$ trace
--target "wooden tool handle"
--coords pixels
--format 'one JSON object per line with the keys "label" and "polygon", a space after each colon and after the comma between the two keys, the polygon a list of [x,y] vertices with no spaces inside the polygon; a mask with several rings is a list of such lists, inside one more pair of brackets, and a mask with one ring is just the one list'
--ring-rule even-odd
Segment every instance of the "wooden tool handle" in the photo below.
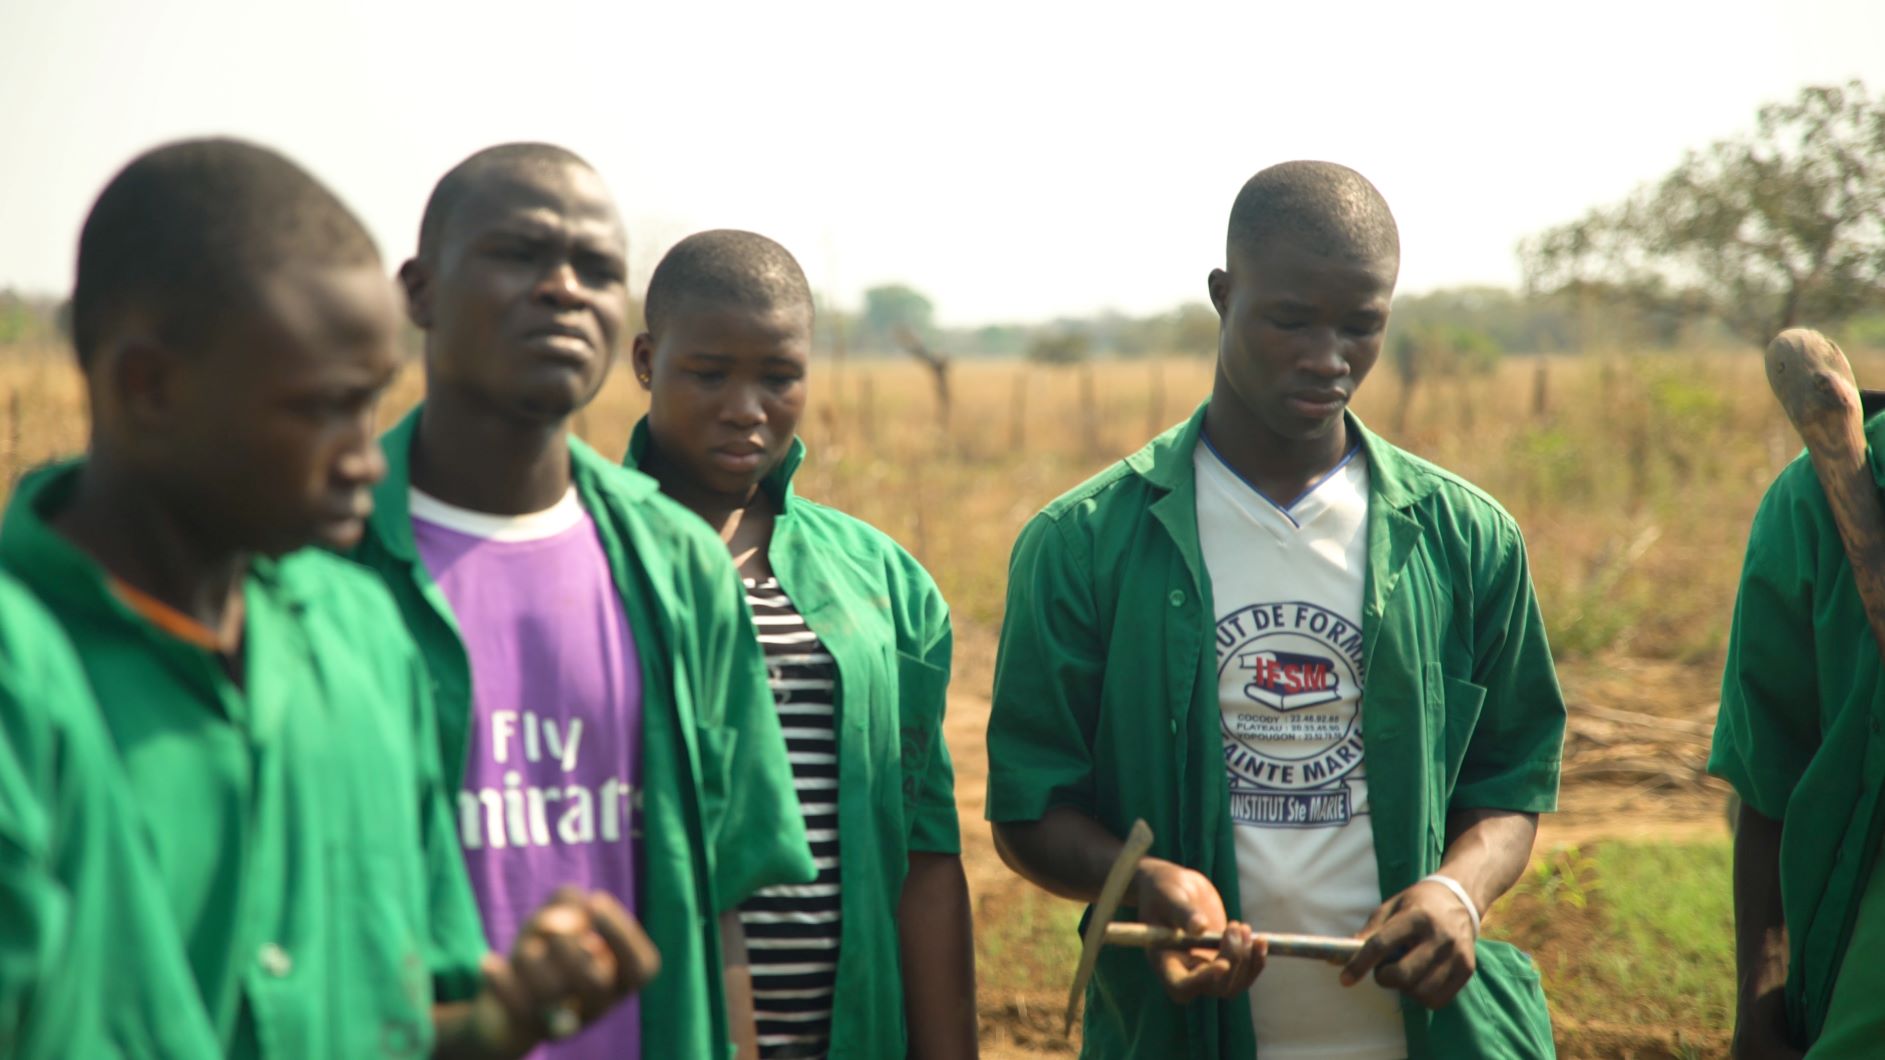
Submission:
{"label": "wooden tool handle", "polygon": [[1860,394],[1842,350],[1819,333],[1809,329],[1791,329],[1780,334],[1767,348],[1766,365],[1769,384],[1803,441],[1830,506],[1875,641],[1885,653],[1885,510],[1868,460]]}
{"label": "wooden tool handle", "polygon": [[[1221,933],[1211,932],[1200,935],[1188,935],[1171,928],[1126,922],[1115,922],[1105,926],[1104,945],[1140,948],[1217,948],[1222,942]],[[1253,937],[1267,942],[1269,956],[1275,956],[1347,961],[1362,947],[1362,941],[1354,938],[1256,932]]]}

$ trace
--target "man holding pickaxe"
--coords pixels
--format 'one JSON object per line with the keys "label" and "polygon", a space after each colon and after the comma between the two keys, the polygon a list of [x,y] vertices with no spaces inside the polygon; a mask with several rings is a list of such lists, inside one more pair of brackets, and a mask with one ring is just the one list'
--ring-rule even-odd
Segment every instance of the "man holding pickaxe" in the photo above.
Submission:
{"label": "man holding pickaxe", "polygon": [[1768,380],[1808,448],[1771,486],[1753,520],[1730,640],[1710,771],[1732,783],[1740,797],[1734,861],[1738,986],[1735,1056],[1745,1058],[1853,1058],[1885,1056],[1885,968],[1876,957],[1885,947],[1885,876],[1874,870],[1881,831],[1885,829],[1885,677],[1879,645],[1885,641],[1885,518],[1880,502],[1881,471],[1872,455],[1885,436],[1885,418],[1865,424],[1849,366],[1838,348],[1813,331],[1784,332],[1767,351]]}
{"label": "man holding pickaxe", "polygon": [[1379,355],[1399,262],[1398,230],[1380,193],[1355,171],[1327,163],[1292,162],[1266,169],[1246,183],[1231,211],[1226,265],[1208,279],[1222,326],[1211,398],[1190,420],[1050,505],[1026,526],[1015,547],[990,720],[988,813],[1004,860],[1048,891],[1092,903],[1074,1000],[1087,997],[1084,1056],[1286,1060],[1550,1057],[1550,1023],[1534,969],[1515,948],[1478,937],[1482,913],[1516,881],[1532,851],[1537,813],[1555,808],[1565,713],[1515,522],[1481,491],[1368,433],[1346,406]]}

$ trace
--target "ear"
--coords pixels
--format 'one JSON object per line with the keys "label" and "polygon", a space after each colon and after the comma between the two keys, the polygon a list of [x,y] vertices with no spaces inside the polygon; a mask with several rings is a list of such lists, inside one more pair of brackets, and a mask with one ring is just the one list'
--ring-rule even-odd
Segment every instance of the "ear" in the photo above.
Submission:
{"label": "ear", "polygon": [[645,331],[636,335],[632,346],[631,363],[637,381],[644,391],[652,392],[652,376],[655,347],[651,334]]}
{"label": "ear", "polygon": [[104,391],[105,407],[117,409],[126,428],[137,436],[148,437],[162,433],[162,425],[178,414],[181,401],[182,365],[178,354],[160,341],[142,335],[118,339],[103,350],[91,373],[93,388]]}
{"label": "ear", "polygon": [[397,278],[405,296],[407,315],[412,324],[421,330],[429,330],[433,323],[432,290],[432,276],[430,267],[416,257],[403,262],[398,271]]}
{"label": "ear", "polygon": [[1207,280],[1209,296],[1212,304],[1222,319],[1227,311],[1231,280],[1231,274],[1222,268],[1211,270]]}

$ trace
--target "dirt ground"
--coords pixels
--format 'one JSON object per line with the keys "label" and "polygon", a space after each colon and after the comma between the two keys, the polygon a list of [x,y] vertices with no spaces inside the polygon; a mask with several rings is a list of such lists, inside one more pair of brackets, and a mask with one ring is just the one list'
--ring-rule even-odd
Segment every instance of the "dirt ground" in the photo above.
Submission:
{"label": "dirt ground", "polygon": [[[1612,838],[1690,840],[1727,835],[1726,787],[1703,773],[1715,709],[1718,674],[1712,667],[1621,658],[1561,665],[1560,674],[1570,711],[1560,811],[1542,819],[1537,852]],[[978,919],[994,916],[1031,888],[1001,864],[983,817],[986,771],[983,745],[993,653],[992,643],[971,634],[958,643],[958,690],[951,694],[946,734],[955,762],[965,864]],[[981,999],[983,1056],[996,1060],[1071,1056],[1078,1042],[1061,1037],[1060,1024],[1073,969],[1066,968],[1066,981],[1044,981],[1024,989],[983,987]],[[1559,1022],[1561,1056],[1616,1059],[1718,1054],[1727,1045],[1723,1033],[1688,1029],[1588,1025],[1566,1026]]]}

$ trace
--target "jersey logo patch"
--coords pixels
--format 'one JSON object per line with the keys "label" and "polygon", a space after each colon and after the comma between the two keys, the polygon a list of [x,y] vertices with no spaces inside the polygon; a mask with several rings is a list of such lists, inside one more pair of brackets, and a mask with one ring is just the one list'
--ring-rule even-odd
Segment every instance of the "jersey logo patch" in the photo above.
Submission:
{"label": "jersey logo patch", "polygon": [[1326,656],[1276,650],[1247,652],[1238,657],[1238,665],[1251,673],[1250,681],[1244,686],[1244,693],[1253,700],[1280,711],[1289,711],[1335,701],[1341,698],[1339,678],[1336,674],[1334,661]]}
{"label": "jersey logo patch", "polygon": [[1359,696],[1364,683],[1365,657],[1360,626],[1318,605],[1302,602],[1253,604],[1226,615],[1215,627],[1225,761],[1229,779],[1231,816],[1236,823],[1256,827],[1316,828],[1346,825],[1356,814],[1354,783],[1365,779],[1359,710],[1329,706]]}

